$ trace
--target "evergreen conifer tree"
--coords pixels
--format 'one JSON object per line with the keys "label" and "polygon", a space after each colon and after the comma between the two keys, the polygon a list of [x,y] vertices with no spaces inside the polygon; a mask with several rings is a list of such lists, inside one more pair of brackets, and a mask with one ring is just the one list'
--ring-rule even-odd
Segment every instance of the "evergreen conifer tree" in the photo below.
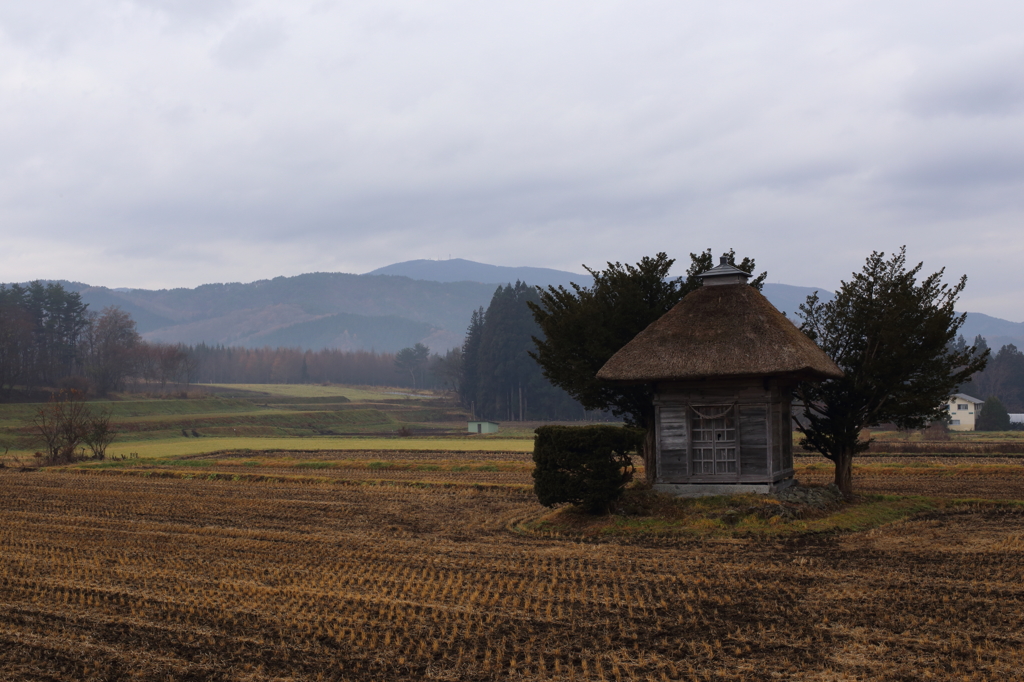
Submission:
{"label": "evergreen conifer tree", "polygon": [[843,282],[834,299],[823,304],[815,293],[800,308],[803,329],[839,366],[846,375],[817,384],[805,382],[796,390],[802,413],[798,428],[804,437],[801,443],[806,450],[818,452],[835,463],[835,482],[844,496],[852,495],[852,463],[854,456],[867,449],[869,442],[860,439],[863,428],[891,422],[902,428],[918,428],[946,416],[946,399],[973,374],[985,368],[987,353],[975,354],[975,348],[952,351],[954,340],[966,317],[955,312],[955,304],[966,283],[966,276],[953,286],[942,283],[943,270],[922,277],[922,264],[907,268],[905,248],[887,259],[883,253],[874,252],[849,282]]}
{"label": "evergreen conifer tree", "polygon": [[976,419],[975,428],[978,431],[1002,431],[1009,430],[1010,426],[1010,419],[1008,411],[1002,402],[995,396],[989,396],[985,401]]}

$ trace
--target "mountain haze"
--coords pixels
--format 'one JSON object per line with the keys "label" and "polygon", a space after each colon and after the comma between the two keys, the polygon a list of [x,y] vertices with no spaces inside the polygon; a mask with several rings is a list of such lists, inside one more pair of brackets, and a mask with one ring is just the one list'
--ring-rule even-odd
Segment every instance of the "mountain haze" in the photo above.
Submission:
{"label": "mountain haze", "polygon": [[192,289],[148,290],[117,290],[77,283],[62,283],[70,290],[78,291],[94,311],[116,304],[132,315],[145,339],[158,342],[195,344],[200,343],[253,347],[282,346],[316,350],[324,347],[392,351],[422,342],[438,353],[459,345],[473,310],[488,304],[496,286],[475,282],[429,282],[394,276],[369,276],[338,273],[315,273],[247,283],[209,284]]}
{"label": "mountain haze", "polygon": [[590,286],[593,280],[589,274],[581,274],[546,268],[496,266],[457,258],[438,261],[421,259],[389,265],[367,273],[367,275],[396,275],[418,280],[445,282],[457,282],[466,281],[497,284],[505,284],[521,281],[534,286],[562,286],[569,287],[572,282],[585,286]]}
{"label": "mountain haze", "polygon": [[[67,289],[78,292],[94,312],[115,304],[130,314],[146,340],[169,343],[234,345],[247,347],[280,346],[316,350],[327,348],[391,352],[422,342],[437,353],[460,346],[473,310],[488,305],[497,287],[518,281],[537,286],[567,286],[572,282],[589,287],[593,279],[588,275],[546,268],[496,266],[460,259],[439,261],[419,260],[396,263],[362,275],[339,273],[314,273],[246,283],[209,284],[190,289],[151,290],[95,287],[79,283],[61,282]],[[970,312],[961,333],[971,342],[980,333],[994,350],[1009,342],[1024,348],[1024,324]],[[808,295],[818,291],[822,300],[832,299],[832,291],[768,282],[763,289],[765,296],[792,319]]]}

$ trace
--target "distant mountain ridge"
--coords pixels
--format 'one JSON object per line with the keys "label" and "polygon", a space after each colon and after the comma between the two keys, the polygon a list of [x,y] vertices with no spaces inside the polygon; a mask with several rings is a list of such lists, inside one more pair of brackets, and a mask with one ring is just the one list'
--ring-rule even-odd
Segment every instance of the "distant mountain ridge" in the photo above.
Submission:
{"label": "distant mountain ridge", "polygon": [[[392,264],[366,273],[368,275],[386,274],[407,277],[417,280],[444,282],[471,281],[499,285],[522,281],[535,286],[569,286],[574,282],[582,286],[592,286],[593,278],[589,275],[547,268],[496,266],[457,258],[446,260],[415,260]],[[823,300],[830,300],[833,294],[827,290],[781,284],[764,284],[763,293],[776,307],[792,316],[809,295],[818,290]]]}
{"label": "distant mountain ridge", "polygon": [[[390,352],[422,342],[437,353],[460,346],[473,310],[488,305],[496,287],[519,280],[537,286],[592,285],[591,276],[547,268],[497,266],[460,259],[442,261],[416,260],[393,264],[362,275],[339,273],[314,273],[246,283],[208,284],[191,289],[154,290],[96,287],[81,283],[61,282],[67,289],[79,292],[94,312],[115,304],[130,314],[146,340],[171,343],[236,345],[245,347],[280,346],[317,350],[325,348]],[[961,333],[970,342],[980,333],[994,350],[1009,342],[1024,348],[1024,324],[970,312]],[[823,301],[833,298],[829,290],[767,282],[763,290],[766,297],[792,319],[808,295],[818,291]]]}
{"label": "distant mountain ridge", "polygon": [[520,281],[536,286],[569,286],[573,281],[583,286],[590,286],[593,280],[589,274],[581,274],[547,268],[496,266],[457,258],[437,261],[422,259],[392,264],[366,273],[366,275],[393,275],[406,277],[416,280],[443,282],[460,282],[464,281],[497,284],[513,283]]}
{"label": "distant mountain ridge", "polygon": [[152,290],[137,289],[119,290],[62,281],[67,289],[79,292],[94,311],[115,304],[131,314],[144,338],[156,342],[193,344],[202,343],[250,347],[281,346],[317,350],[322,348],[359,349],[393,352],[421,341],[437,353],[460,345],[473,310],[488,304],[495,289],[494,285],[472,282],[449,283],[418,281],[396,276],[368,276],[340,273],[314,273],[292,277],[281,277],[249,283],[209,284],[190,289]]}

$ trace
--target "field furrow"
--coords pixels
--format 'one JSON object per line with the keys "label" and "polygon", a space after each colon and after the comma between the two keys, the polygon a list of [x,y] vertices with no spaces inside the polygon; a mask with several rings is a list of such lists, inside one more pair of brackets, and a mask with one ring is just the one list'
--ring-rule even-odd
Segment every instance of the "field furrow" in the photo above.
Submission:
{"label": "field furrow", "polygon": [[1017,508],[965,509],[954,514],[909,520],[862,533],[775,539],[681,538],[644,543],[521,535],[507,529],[515,520],[543,513],[528,489],[506,488],[382,486],[165,478],[1,469],[0,668],[9,679],[156,679],[203,680],[339,679],[606,679],[828,679],[840,669],[848,679],[1013,679],[1024,666],[1024,511]]}

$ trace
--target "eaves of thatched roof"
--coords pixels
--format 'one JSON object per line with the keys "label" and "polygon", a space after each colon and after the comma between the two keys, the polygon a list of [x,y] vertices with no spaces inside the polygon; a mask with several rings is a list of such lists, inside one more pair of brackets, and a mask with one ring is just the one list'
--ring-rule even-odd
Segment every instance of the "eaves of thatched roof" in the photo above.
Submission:
{"label": "eaves of thatched roof", "polygon": [[842,371],[826,354],[753,287],[744,283],[704,286],[690,293],[668,312],[649,326],[607,361],[597,374],[598,379],[639,383],[733,377],[766,376],[789,376],[800,379],[820,380],[842,376]]}

